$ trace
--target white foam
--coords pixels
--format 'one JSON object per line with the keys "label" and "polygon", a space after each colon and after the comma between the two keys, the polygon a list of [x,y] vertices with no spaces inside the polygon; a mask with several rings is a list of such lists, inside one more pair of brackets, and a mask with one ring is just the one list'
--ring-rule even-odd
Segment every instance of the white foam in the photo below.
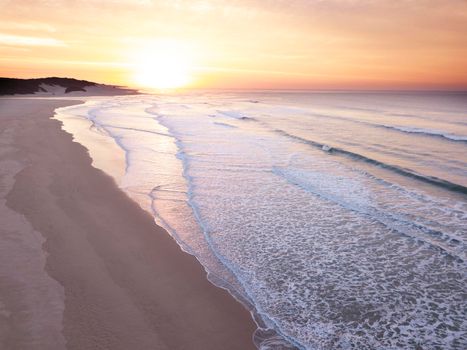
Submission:
{"label": "white foam", "polygon": [[417,133],[431,135],[440,136],[456,141],[467,141],[467,136],[463,135],[460,135],[449,133],[445,131],[432,129],[422,128],[413,127],[395,126],[385,126],[388,127],[393,128],[399,130],[410,133]]}

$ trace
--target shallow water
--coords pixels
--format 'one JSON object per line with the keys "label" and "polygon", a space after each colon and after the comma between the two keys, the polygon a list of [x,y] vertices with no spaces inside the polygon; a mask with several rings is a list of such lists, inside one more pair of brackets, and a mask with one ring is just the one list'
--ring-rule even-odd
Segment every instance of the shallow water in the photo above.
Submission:
{"label": "shallow water", "polygon": [[212,281],[226,288],[256,311],[261,328],[275,330],[281,336],[265,339],[259,348],[277,348],[291,345],[309,349],[463,349],[467,346],[465,312],[467,208],[467,95],[463,93],[346,93],[302,92],[206,92],[176,95],[100,98],[83,105],[59,109],[59,119],[82,118],[91,122],[90,132],[112,139],[125,156],[125,176],[118,177],[120,186],[155,216],[157,222],[167,228],[184,249],[195,255],[209,272]]}

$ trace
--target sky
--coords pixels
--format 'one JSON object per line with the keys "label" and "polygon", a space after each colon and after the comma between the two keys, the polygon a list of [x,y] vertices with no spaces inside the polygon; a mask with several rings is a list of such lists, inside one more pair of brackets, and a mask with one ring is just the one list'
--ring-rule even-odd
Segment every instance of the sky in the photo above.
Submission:
{"label": "sky", "polygon": [[126,86],[264,89],[467,89],[467,0],[233,0],[229,1],[211,0],[0,0],[0,76],[26,78],[52,76],[63,76]]}

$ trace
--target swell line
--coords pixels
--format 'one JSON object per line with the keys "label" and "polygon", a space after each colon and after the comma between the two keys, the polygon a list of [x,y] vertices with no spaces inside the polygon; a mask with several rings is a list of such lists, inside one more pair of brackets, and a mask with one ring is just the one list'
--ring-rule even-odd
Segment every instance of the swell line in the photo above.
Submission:
{"label": "swell line", "polygon": [[452,134],[444,131],[432,129],[420,128],[414,127],[398,126],[383,124],[377,124],[365,121],[330,115],[314,113],[310,114],[310,116],[315,118],[336,120],[359,124],[365,125],[371,127],[388,129],[393,131],[400,132],[407,134],[417,134],[429,137],[434,137],[443,139],[449,141],[454,142],[458,142],[467,143],[467,136],[461,135]]}
{"label": "swell line", "polygon": [[432,176],[427,176],[416,173],[412,170],[385,163],[354,152],[320,143],[312,140],[305,139],[301,137],[287,133],[284,130],[276,129],[273,131],[279,134],[322,150],[332,154],[338,154],[356,160],[362,161],[391,171],[404,176],[414,179],[461,194],[467,194],[467,187],[442,179]]}
{"label": "swell line", "polygon": [[[462,142],[467,143],[467,136],[458,135],[447,133],[437,130],[428,129],[412,127],[395,126],[385,125],[381,125],[381,127],[406,133],[410,133],[421,134],[425,136],[436,137],[446,139],[449,141]],[[378,126],[380,125],[375,125]]]}

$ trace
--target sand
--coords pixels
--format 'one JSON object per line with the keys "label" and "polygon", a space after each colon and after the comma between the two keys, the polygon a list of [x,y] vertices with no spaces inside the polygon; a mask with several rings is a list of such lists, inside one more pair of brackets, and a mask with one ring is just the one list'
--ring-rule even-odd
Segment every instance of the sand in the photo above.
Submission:
{"label": "sand", "polygon": [[1,98],[0,106],[0,349],[110,349],[114,350],[177,349],[254,349],[252,335],[256,327],[247,310],[225,291],[208,282],[205,271],[195,258],[183,252],[167,232],[155,224],[152,217],[126,196],[109,176],[94,167],[86,149],[72,140],[72,136],[61,129],[61,123],[51,118],[55,108],[80,102],[59,100]]}

